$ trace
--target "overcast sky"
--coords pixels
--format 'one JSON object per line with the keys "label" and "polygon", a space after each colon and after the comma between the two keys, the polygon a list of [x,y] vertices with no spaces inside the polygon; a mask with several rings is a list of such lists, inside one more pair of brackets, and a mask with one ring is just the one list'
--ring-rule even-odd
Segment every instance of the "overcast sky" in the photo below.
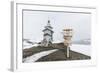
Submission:
{"label": "overcast sky", "polygon": [[69,13],[65,12],[67,13],[61,12],[51,12],[35,11],[24,11],[23,14],[23,38],[25,39],[29,39],[33,41],[33,42],[37,42],[42,40],[43,38],[43,33],[42,31],[47,24],[48,18],[50,21],[51,25],[53,28],[54,33],[53,36],[54,41],[63,41],[62,33],[61,33],[64,28],[73,28],[74,32],[73,39],[73,41],[79,40],[90,39],[91,23],[91,14],[77,13]]}

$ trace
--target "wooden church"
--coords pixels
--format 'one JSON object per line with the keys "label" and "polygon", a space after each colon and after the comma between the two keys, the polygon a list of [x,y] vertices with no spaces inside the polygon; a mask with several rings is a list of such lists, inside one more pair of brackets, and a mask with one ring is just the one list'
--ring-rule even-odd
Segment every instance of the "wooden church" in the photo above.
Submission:
{"label": "wooden church", "polygon": [[51,45],[52,45],[53,37],[53,33],[54,33],[52,29],[53,29],[53,28],[50,23],[50,20],[48,20],[47,24],[44,29],[43,31],[44,35],[43,33],[43,39],[41,43],[41,46],[47,47]]}

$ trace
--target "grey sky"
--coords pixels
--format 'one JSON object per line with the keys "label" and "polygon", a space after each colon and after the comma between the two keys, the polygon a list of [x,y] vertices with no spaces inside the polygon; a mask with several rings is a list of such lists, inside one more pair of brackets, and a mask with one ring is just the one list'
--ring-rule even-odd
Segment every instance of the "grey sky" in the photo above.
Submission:
{"label": "grey sky", "polygon": [[54,41],[61,41],[63,40],[62,33],[61,33],[64,28],[66,27],[66,28],[70,27],[73,28],[74,32],[73,41],[79,40],[90,39],[91,23],[91,14],[75,13],[69,13],[65,12],[67,13],[59,12],[51,12],[35,11],[24,11],[23,14],[23,38],[32,40],[33,42],[37,42],[42,40],[43,38],[43,34],[42,30],[43,30],[45,25],[47,25],[48,18],[50,21],[51,25],[53,28],[54,33],[53,36]]}

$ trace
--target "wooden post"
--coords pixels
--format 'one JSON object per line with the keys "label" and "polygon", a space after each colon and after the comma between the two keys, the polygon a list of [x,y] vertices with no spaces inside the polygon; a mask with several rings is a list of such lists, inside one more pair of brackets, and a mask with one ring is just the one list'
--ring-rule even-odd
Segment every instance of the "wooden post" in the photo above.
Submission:
{"label": "wooden post", "polygon": [[70,49],[71,48],[67,47],[67,55],[66,55],[68,59],[70,56]]}

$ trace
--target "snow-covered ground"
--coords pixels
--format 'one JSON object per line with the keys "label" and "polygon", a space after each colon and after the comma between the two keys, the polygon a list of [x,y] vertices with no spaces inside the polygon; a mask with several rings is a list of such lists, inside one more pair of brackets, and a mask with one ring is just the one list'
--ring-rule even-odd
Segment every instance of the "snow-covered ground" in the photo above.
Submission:
{"label": "snow-covered ground", "polygon": [[38,59],[42,57],[52,53],[58,50],[59,49],[53,49],[55,50],[44,51],[33,55],[29,57],[23,59],[24,64],[25,63],[29,63],[37,61]]}
{"label": "snow-covered ground", "polygon": [[32,44],[25,42],[23,44],[23,49],[25,49],[30,48],[34,46],[34,47],[39,45],[36,43]]}
{"label": "snow-covered ground", "polygon": [[34,46],[32,45],[24,45],[23,48],[24,49],[30,48]]}
{"label": "snow-covered ground", "polygon": [[77,44],[72,44],[71,49],[72,50],[86,55],[91,56],[91,45],[87,45]]}

